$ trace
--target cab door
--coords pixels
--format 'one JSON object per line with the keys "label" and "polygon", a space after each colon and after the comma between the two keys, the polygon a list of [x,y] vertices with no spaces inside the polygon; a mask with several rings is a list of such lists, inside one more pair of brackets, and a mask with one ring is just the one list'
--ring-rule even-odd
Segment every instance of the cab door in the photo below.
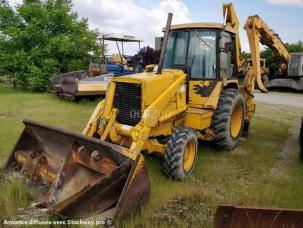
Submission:
{"label": "cab door", "polygon": [[215,87],[217,82],[217,32],[214,30],[197,29],[190,32],[189,43],[188,50],[187,63],[191,68],[191,72],[189,84],[189,106],[195,108],[202,108],[205,103]]}

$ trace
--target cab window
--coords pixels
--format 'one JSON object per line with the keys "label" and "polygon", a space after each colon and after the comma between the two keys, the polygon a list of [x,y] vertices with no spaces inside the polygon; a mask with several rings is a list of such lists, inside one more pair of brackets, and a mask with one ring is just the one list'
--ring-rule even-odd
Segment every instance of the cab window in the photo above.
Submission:
{"label": "cab window", "polygon": [[197,80],[208,79],[216,79],[216,49],[217,51],[216,42],[216,31],[210,31],[203,29],[197,29],[195,30],[181,30],[171,31],[169,35],[167,47],[164,62],[164,68],[169,68],[174,65],[178,64],[182,64],[190,66],[191,70],[191,79]]}

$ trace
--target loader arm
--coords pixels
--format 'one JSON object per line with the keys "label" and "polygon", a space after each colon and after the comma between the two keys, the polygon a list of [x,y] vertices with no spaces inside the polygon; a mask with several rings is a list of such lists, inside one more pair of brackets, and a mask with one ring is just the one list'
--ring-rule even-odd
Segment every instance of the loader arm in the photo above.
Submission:
{"label": "loader arm", "polygon": [[261,77],[260,54],[260,43],[269,47],[273,52],[275,56],[279,57],[282,61],[281,68],[285,71],[290,60],[290,55],[288,51],[283,43],[277,34],[275,34],[273,30],[269,28],[267,24],[257,15],[248,17],[246,24],[244,25],[244,29],[246,30],[249,42],[251,52],[252,64],[253,64],[252,69],[252,74],[259,88],[263,92],[267,92],[267,90],[263,84]]}
{"label": "loader arm", "polygon": [[[160,119],[160,115],[161,111],[165,109],[165,107],[172,98],[178,91],[181,86],[185,84],[186,74],[183,74],[178,77],[173,84],[168,87],[166,91],[159,96],[143,113],[142,118],[139,124],[135,126],[131,134],[132,136],[133,142],[130,148],[130,154],[137,154],[141,151],[149,136],[151,128],[155,127]],[[176,112],[168,113],[165,115],[172,117],[177,115],[185,111],[186,111],[187,106],[185,103],[184,106],[179,108]]]}
{"label": "loader arm", "polygon": [[102,113],[105,102],[105,100],[103,100],[99,102],[92,115],[89,120],[89,121],[83,131],[82,134],[85,135],[92,137],[98,126],[98,122]]}
{"label": "loader arm", "polygon": [[[160,94],[150,106],[143,111],[142,117],[140,123],[131,129],[131,134],[133,141],[129,151],[131,155],[128,157],[135,159],[136,155],[141,151],[148,138],[150,130],[157,125],[158,122],[164,119],[170,118],[183,112],[187,110],[187,105],[185,104],[172,113],[166,113],[164,117],[160,115],[161,112],[172,98],[179,90],[180,86],[184,85],[186,77],[186,74],[182,73],[184,74],[179,75],[173,84],[168,87],[164,93]],[[116,119],[116,112],[114,108],[112,108],[113,99],[105,99],[107,100],[106,104],[104,100],[99,103],[92,115],[83,132],[83,134],[91,137],[98,133],[103,140],[107,138],[109,133],[109,129],[113,124]],[[112,82],[109,90],[107,98],[113,97],[115,86],[115,82]]]}

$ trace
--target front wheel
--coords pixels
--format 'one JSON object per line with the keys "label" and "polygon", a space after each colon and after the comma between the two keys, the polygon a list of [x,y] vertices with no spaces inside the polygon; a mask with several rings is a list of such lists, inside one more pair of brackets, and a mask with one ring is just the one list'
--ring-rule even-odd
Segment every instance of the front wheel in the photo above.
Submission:
{"label": "front wheel", "polygon": [[164,157],[164,162],[163,166],[164,168],[164,172],[169,176],[177,180],[181,180],[188,176],[192,171],[196,161],[198,148],[198,145],[196,133],[194,130],[187,128],[183,127],[177,129],[172,135],[169,140],[166,147],[166,151]]}

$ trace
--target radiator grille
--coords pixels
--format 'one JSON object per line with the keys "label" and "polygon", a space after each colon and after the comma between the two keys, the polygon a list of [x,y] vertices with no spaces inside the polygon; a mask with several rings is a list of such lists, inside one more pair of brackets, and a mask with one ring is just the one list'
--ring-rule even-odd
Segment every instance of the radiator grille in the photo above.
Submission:
{"label": "radiator grille", "polygon": [[118,123],[133,126],[137,125],[140,122],[141,118],[142,93],[140,84],[122,83],[118,82],[120,83],[116,83],[116,86],[114,100],[114,107],[118,109],[118,114],[117,119]]}

